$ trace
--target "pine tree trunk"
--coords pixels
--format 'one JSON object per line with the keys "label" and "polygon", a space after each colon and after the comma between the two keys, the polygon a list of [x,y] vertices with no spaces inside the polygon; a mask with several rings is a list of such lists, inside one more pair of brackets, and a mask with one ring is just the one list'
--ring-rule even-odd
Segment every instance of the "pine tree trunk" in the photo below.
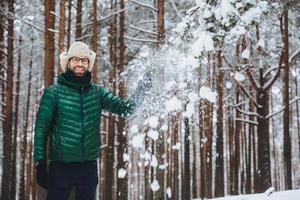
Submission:
{"label": "pine tree trunk", "polygon": [[80,41],[82,36],[82,22],[81,24],[82,18],[82,0],[77,0],[76,20],[76,41]]}
{"label": "pine tree trunk", "polygon": [[[4,11],[0,12],[0,51],[0,76],[3,77],[5,76],[4,56],[5,54],[3,53],[5,48],[4,43],[4,32],[5,28],[6,14],[4,10],[6,10],[6,4],[7,2],[3,0],[0,0],[0,5],[3,10]],[[2,93],[1,91],[0,95],[0,101],[3,102],[5,101],[5,97],[4,99],[5,93],[4,94],[5,88],[5,81],[1,79],[0,80],[0,85]],[[3,112],[4,107],[1,103],[1,110],[0,117],[0,121],[4,121],[4,110]],[[1,131],[3,131],[2,128],[3,128],[1,125]]]}
{"label": "pine tree trunk", "polygon": [[[126,126],[124,118],[119,117],[118,130],[118,143],[119,141],[118,150],[118,164],[117,168],[118,170],[127,168],[126,163],[123,158],[124,153],[127,153],[128,144],[127,138],[127,134],[123,134],[124,131]],[[120,78],[121,76],[124,71],[125,59],[125,44],[124,40],[125,30],[125,13],[124,11],[120,13],[119,25],[120,29],[119,38],[119,75]],[[126,199],[128,195],[127,186],[128,179],[127,176],[126,177],[117,179],[117,199],[119,200]],[[119,80],[119,97],[124,98],[126,98],[126,91],[125,84],[123,80]],[[120,0],[120,10],[123,10],[125,7],[124,0]]]}
{"label": "pine tree trunk", "polygon": [[[105,172],[106,176],[105,185],[105,198],[103,199],[113,199],[114,193],[113,195],[114,171],[114,166],[113,168],[114,160],[114,144],[115,138],[114,140],[115,134],[115,117],[112,116],[112,114],[109,114],[108,125],[108,143],[107,141],[108,146],[107,151],[107,160],[108,158],[106,169],[107,171]],[[109,81],[110,86],[112,89],[112,91],[115,95],[116,89],[116,82],[115,84],[116,76],[116,27],[116,16],[115,16],[111,18],[111,19],[109,27],[109,57],[112,68],[110,72]],[[114,2],[111,2],[111,11],[114,12],[115,10],[115,6]]]}
{"label": "pine tree trunk", "polygon": [[[93,30],[92,43],[93,50],[96,54],[97,52],[97,36],[98,38],[97,31],[97,0],[93,0],[93,23],[92,28]],[[97,56],[94,63],[93,71],[92,69],[92,74],[93,82],[96,83],[97,81]],[[121,19],[121,15],[125,14],[123,13],[124,12],[120,13],[120,17]],[[123,1],[125,0],[120,0]],[[124,5],[124,2],[123,3]],[[124,19],[124,16],[123,17]]]}
{"label": "pine tree trunk", "polygon": [[67,0],[68,4],[68,20],[67,24],[68,22],[67,31],[67,49],[69,49],[71,40],[71,21],[72,11],[71,13],[72,9],[72,0]]}
{"label": "pine tree trunk", "polygon": [[288,14],[288,10],[286,9],[283,14],[283,30],[284,30],[283,34],[284,51],[283,51],[284,73],[284,92],[283,97],[284,107],[283,118],[284,140],[284,163],[285,185],[285,189],[287,190],[291,190],[292,188],[292,180],[291,159],[291,137],[289,128],[289,116],[290,112],[289,105],[289,38],[288,21],[289,23]]}
{"label": "pine tree trunk", "polygon": [[[58,57],[64,50],[64,46],[65,30],[65,0],[60,0],[60,13],[59,30],[59,46]],[[61,74],[62,72],[61,66],[60,68],[59,66],[58,69],[58,74]],[[60,66],[60,62],[59,65]]]}
{"label": "pine tree trunk", "polygon": [[49,86],[49,85],[53,84],[54,70],[54,57],[55,41],[54,32],[51,30],[54,30],[55,26],[55,16],[50,12],[55,12],[55,1],[51,0],[45,0],[45,31],[44,35],[45,45],[45,52],[44,56],[45,64],[45,69],[44,73],[45,77],[44,82],[45,87]]}
{"label": "pine tree trunk", "polygon": [[[253,191],[251,191],[252,185],[252,173],[251,166],[252,168],[256,167],[252,165],[252,158],[253,160],[252,154],[255,148],[253,147],[252,142],[252,141],[254,137],[254,125],[250,124],[249,123],[248,130],[248,139],[247,137],[248,143],[247,157],[246,172],[246,193],[249,194]],[[249,101],[249,112],[254,112],[254,106],[252,101]],[[253,95],[253,89],[251,85],[249,88],[249,92],[252,97]],[[254,116],[250,115],[249,118],[250,121],[254,121]]]}
{"label": "pine tree trunk", "polygon": [[14,0],[7,0],[9,14],[8,18],[7,39],[7,78],[5,94],[5,103],[4,112],[5,118],[3,122],[3,140],[2,171],[2,175],[1,196],[1,200],[6,200],[10,198],[11,184],[11,180],[12,174],[11,176],[12,159],[11,155],[12,151],[12,135],[13,115],[12,111],[13,99],[13,81],[14,59],[13,61],[14,53]]}
{"label": "pine tree trunk", "polygon": [[164,1],[166,0],[157,0],[157,28],[158,36],[157,41],[158,39],[158,44],[160,45],[164,44],[165,35],[164,24]]}
{"label": "pine tree trunk", "polygon": [[27,195],[29,191],[26,190],[28,186],[26,183],[28,179],[29,178],[27,173],[26,172],[27,168],[26,167],[26,158],[28,153],[27,146],[27,138],[29,119],[29,112],[30,102],[32,73],[32,58],[33,50],[32,48],[31,52],[29,68],[29,75],[27,93],[26,105],[25,109],[26,109],[24,118],[25,120],[24,126],[23,129],[23,136],[21,142],[22,140],[20,151],[21,162],[20,173],[20,186],[19,199],[21,200],[25,200]]}
{"label": "pine tree trunk", "polygon": [[185,133],[184,140],[184,162],[184,176],[183,191],[182,189],[183,195],[183,199],[188,200],[192,199],[191,198],[191,191],[190,180],[191,176],[190,167],[190,129],[189,120],[186,116],[184,119],[184,135]]}
{"label": "pine tree trunk", "polygon": [[223,131],[224,133],[223,126],[223,84],[224,74],[221,70],[222,66],[221,50],[218,50],[217,53],[217,59],[216,57],[218,69],[216,81],[216,85],[218,97],[217,118],[217,132],[216,151],[217,155],[216,160],[216,165],[215,184],[215,195],[216,197],[220,197],[224,196],[224,174],[223,145]]}
{"label": "pine tree trunk", "polygon": [[[13,144],[13,152],[12,157],[13,155],[12,162],[12,175],[11,194],[11,199],[15,198],[16,194],[16,190],[17,180],[16,178],[17,166],[16,162],[17,163],[16,159],[17,149],[18,143],[17,145],[18,130],[19,120],[18,122],[19,108],[19,104],[20,88],[20,84],[21,58],[21,50],[20,48],[18,55],[17,78],[16,76],[16,94],[15,101],[14,121],[14,125]],[[22,38],[20,35],[19,40],[19,46],[23,45],[22,44]]]}
{"label": "pine tree trunk", "polygon": [[[233,117],[231,114],[228,118],[227,125],[228,132],[229,148],[229,167],[228,171],[229,175],[229,194],[233,195],[234,193],[234,187],[235,183],[234,178],[235,174],[234,159],[235,161],[234,147],[235,143],[234,136],[234,127],[233,123],[234,123]],[[228,113],[233,113],[233,109],[232,108],[228,108]]]}
{"label": "pine tree trunk", "polygon": [[178,178],[179,174],[178,163],[179,165],[178,158],[179,154],[178,150],[174,150],[173,151],[172,146],[177,144],[178,142],[179,123],[178,114],[174,115],[176,116],[172,116],[173,132],[171,133],[171,137],[173,137],[171,143],[172,158],[172,178],[171,176],[172,182],[172,187],[171,185],[172,193],[172,199],[177,200],[179,199],[178,195],[179,187]]}
{"label": "pine tree trunk", "polygon": [[[298,150],[300,154],[300,116],[299,101],[297,101],[296,104],[296,114],[297,118],[296,116],[297,125],[298,145]],[[295,85],[295,94],[297,97],[299,93],[298,92],[298,83],[297,78],[299,77],[295,77],[294,79]]]}
{"label": "pine tree trunk", "polygon": [[[234,178],[234,193],[235,195],[239,194],[239,188],[240,162],[240,144],[241,126],[241,122],[235,120],[235,134],[234,138],[235,142],[234,165],[234,173],[235,171]],[[240,101],[240,94],[241,96],[240,88],[241,87],[237,86],[236,91],[236,103],[234,104],[238,104]],[[236,109],[236,118],[240,118],[241,116],[241,114]]]}

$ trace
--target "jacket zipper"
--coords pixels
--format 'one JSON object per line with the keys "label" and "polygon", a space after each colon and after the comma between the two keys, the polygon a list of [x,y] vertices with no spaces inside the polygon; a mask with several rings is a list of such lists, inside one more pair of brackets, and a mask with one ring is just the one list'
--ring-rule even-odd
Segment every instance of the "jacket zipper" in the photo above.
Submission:
{"label": "jacket zipper", "polygon": [[84,144],[84,124],[83,109],[83,86],[81,87],[80,96],[80,101],[81,117],[81,123],[82,131],[81,129],[82,133],[81,141],[82,149],[82,161],[84,161],[84,156],[85,158],[84,153],[85,155]]}

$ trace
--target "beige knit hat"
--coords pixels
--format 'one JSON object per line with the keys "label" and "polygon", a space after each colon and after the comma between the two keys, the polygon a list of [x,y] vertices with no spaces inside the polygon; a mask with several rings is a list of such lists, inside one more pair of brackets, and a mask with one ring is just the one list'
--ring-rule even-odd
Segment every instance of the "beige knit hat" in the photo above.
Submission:
{"label": "beige knit hat", "polygon": [[92,70],[96,56],[96,54],[94,51],[90,50],[89,49],[89,48],[85,43],[81,42],[77,41],[79,42],[74,42],[70,47],[67,53],[66,51],[65,51],[61,53],[59,57],[60,59],[60,65],[63,72],[65,72],[70,58],[75,57],[85,57],[89,59],[89,64],[88,71],[92,71]]}

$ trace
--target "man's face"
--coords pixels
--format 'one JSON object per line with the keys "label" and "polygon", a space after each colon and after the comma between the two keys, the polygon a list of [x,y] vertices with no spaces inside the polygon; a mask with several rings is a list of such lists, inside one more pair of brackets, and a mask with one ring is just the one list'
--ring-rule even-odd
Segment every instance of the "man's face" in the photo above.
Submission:
{"label": "man's face", "polygon": [[84,76],[88,69],[89,62],[88,58],[84,57],[72,57],[69,62],[69,67],[72,72],[77,76]]}

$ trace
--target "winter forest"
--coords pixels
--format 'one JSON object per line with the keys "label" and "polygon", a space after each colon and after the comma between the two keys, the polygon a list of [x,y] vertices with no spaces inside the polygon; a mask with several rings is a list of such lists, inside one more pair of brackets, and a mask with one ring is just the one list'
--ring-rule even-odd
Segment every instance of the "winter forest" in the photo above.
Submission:
{"label": "winter forest", "polygon": [[[36,184],[33,156],[33,140],[36,115],[43,90],[57,81],[57,76],[62,73],[58,58],[60,53],[67,50],[73,41],[84,41],[97,55],[92,74],[93,82],[101,85],[122,98],[129,98],[147,69],[153,70],[152,86],[136,113],[126,119],[104,112],[101,117],[101,154],[98,164],[99,182],[95,199],[108,200],[138,199],[155,200],[171,199],[175,200],[206,199],[243,194],[262,193],[266,191],[296,190],[300,188],[300,90],[298,84],[300,77],[300,1],[296,0],[73,0],[0,0],[0,94],[0,172],[1,200],[20,199],[45,199],[46,192]],[[75,199],[72,193],[70,199]]]}

